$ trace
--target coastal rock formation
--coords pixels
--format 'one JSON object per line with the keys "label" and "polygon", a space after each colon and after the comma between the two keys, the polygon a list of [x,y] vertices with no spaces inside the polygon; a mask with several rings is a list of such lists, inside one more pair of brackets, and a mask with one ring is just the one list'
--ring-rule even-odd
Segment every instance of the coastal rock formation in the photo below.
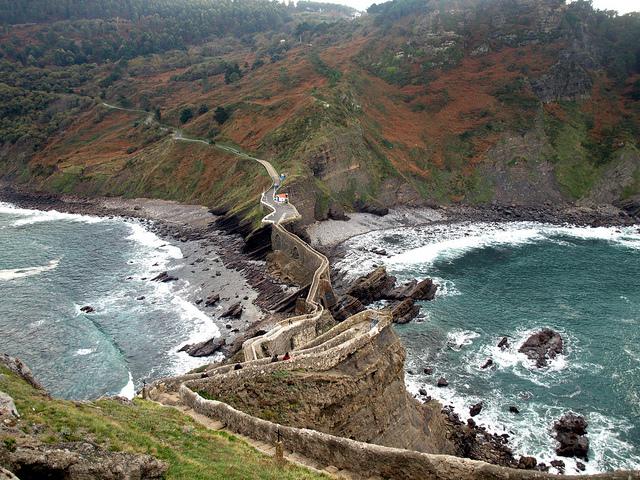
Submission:
{"label": "coastal rock formation", "polygon": [[20,416],[14,402],[13,398],[9,395],[1,391],[0,392],[0,416],[11,416],[19,418]]}
{"label": "coastal rock formation", "polygon": [[432,279],[428,278],[419,282],[415,279],[402,285],[396,286],[396,277],[388,274],[384,266],[377,268],[368,274],[360,277],[353,282],[346,292],[346,294],[356,298],[366,305],[378,300],[383,300],[402,301],[409,298],[415,301],[422,300],[433,300],[437,290],[437,285],[433,283]]}
{"label": "coastal rock formation", "polygon": [[471,417],[478,416],[476,415],[480,414],[483,407],[483,402],[478,402],[480,403],[475,404],[470,407],[469,413]]}
{"label": "coastal rock formation", "polygon": [[389,275],[384,267],[378,267],[373,271],[366,275],[360,277],[352,283],[352,285],[347,289],[346,294],[356,298],[366,305],[378,300],[386,298],[389,291],[393,289],[396,281],[395,277]]}
{"label": "coastal rock formation", "polygon": [[206,298],[204,302],[206,307],[210,307],[215,305],[216,304],[220,301],[220,295],[218,294],[214,294],[212,293]]}
{"label": "coastal rock formation", "polygon": [[224,318],[236,318],[236,319],[241,317],[243,311],[243,307],[241,303],[237,302],[229,307],[226,311],[222,313],[221,317]]}
{"label": "coastal rock formation", "polygon": [[527,456],[521,456],[518,463],[518,468],[523,469],[533,469],[537,466],[537,461],[535,457]]}
{"label": "coastal rock formation", "polygon": [[368,213],[379,216],[386,216],[389,212],[389,208],[379,205],[373,203],[368,201],[364,201],[361,199],[357,199],[353,202],[353,206],[356,211],[363,213]]}
{"label": "coastal rock formation", "polygon": [[148,455],[136,455],[128,453],[114,452],[109,452],[87,442],[72,442],[50,445],[46,444],[18,446],[10,450],[4,447],[0,447],[0,460],[5,465],[22,480],[33,480],[45,478],[72,480],[85,480],[91,478],[98,478],[106,480],[134,479],[145,480],[159,480],[163,478],[168,467],[166,464]]}
{"label": "coastal rock formation", "polygon": [[342,321],[355,314],[364,311],[366,307],[362,303],[360,300],[350,295],[342,295],[337,302],[331,309],[331,314],[336,321]]}
{"label": "coastal rock formation", "polygon": [[630,216],[633,217],[640,218],[640,195],[636,195],[630,198],[617,202],[615,205],[624,211]]}
{"label": "coastal rock formation", "polygon": [[531,360],[535,361],[536,367],[542,368],[548,365],[548,361],[563,353],[563,341],[560,334],[548,328],[545,328],[540,331],[533,334],[525,341],[519,349],[519,352],[526,354]]}
{"label": "coastal rock formation", "polygon": [[18,358],[12,357],[3,353],[0,353],[0,364],[23,379],[33,387],[44,392],[45,390],[43,386],[36,380],[28,366]]}
{"label": "coastal rock formation", "polygon": [[587,460],[589,446],[589,442],[586,436],[587,432],[586,430],[588,425],[584,417],[578,415],[570,412],[562,416],[559,420],[554,423],[555,437],[558,442],[556,453],[561,456],[568,457],[577,457]]}
{"label": "coastal rock formation", "polygon": [[395,288],[385,294],[385,299],[402,300],[408,298],[415,300],[426,300],[430,301],[434,299],[437,289],[437,285],[433,283],[432,279],[428,278],[419,282],[415,279],[405,284]]}
{"label": "coastal rock formation", "polygon": [[415,302],[421,300],[433,300],[437,290],[437,285],[433,283],[432,279],[427,278],[419,282],[415,279],[402,285],[396,286],[396,278],[388,274],[385,267],[379,267],[368,274],[360,277],[354,281],[334,307],[332,311],[336,320],[342,321],[351,314],[364,310],[366,305],[379,300],[389,300],[395,302],[391,307],[393,322],[401,324],[407,323],[418,315],[420,310]]}
{"label": "coastal rock formation", "polygon": [[94,313],[95,311],[96,310],[92,307],[87,305],[88,306],[82,306],[84,307],[80,308],[80,311],[84,313]]}
{"label": "coastal rock formation", "polygon": [[166,271],[159,274],[149,281],[153,281],[165,283],[178,280],[178,278],[170,275]]}
{"label": "coastal rock formation", "polygon": [[406,298],[406,299],[397,304],[392,310],[392,317],[394,323],[403,324],[408,323],[418,315],[420,310],[418,304],[417,306],[412,298]]}
{"label": "coastal rock formation", "polygon": [[226,345],[226,340],[223,338],[214,338],[201,342],[193,344],[189,344],[185,345],[178,350],[180,352],[185,352],[189,355],[193,357],[202,357],[209,356],[220,350],[224,346]]}

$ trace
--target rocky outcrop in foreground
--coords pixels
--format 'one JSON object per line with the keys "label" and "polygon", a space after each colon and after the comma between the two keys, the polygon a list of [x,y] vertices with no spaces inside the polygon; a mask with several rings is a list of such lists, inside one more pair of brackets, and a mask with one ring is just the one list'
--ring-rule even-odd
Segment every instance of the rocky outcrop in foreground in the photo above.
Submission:
{"label": "rocky outcrop in foreground", "polygon": [[[56,479],[73,480],[101,479],[106,480],[158,480],[163,479],[168,468],[166,464],[149,455],[141,455],[109,451],[87,441],[52,443],[42,443],[39,434],[39,427],[30,424],[21,419],[12,397],[4,392],[0,392],[0,438],[4,439],[0,444],[0,478],[12,478],[9,474],[3,472],[2,468],[6,469],[22,480]],[[18,359],[0,353],[0,364],[23,379],[43,394],[47,394],[42,387],[33,377],[28,367]]]}
{"label": "rocky outcrop in foreground", "polygon": [[46,478],[72,480],[83,480],[90,479],[113,480],[129,479],[142,480],[159,480],[164,478],[167,469],[167,465],[148,455],[137,455],[126,453],[106,451],[89,442],[70,442],[50,445],[46,444],[14,447],[11,451],[0,448],[0,462],[5,465],[22,480],[33,480]]}
{"label": "rocky outcrop in foreground", "polygon": [[548,365],[548,361],[563,353],[563,340],[559,333],[547,328],[545,328],[540,331],[533,334],[525,341],[519,349],[519,352],[526,354],[529,358],[535,362],[536,367],[542,368]]}

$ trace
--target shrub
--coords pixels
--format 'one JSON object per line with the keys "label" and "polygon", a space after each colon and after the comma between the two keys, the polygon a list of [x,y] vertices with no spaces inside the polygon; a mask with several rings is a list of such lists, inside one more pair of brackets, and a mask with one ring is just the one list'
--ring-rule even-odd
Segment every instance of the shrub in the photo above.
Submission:
{"label": "shrub", "polygon": [[189,121],[193,118],[193,112],[191,108],[187,107],[181,110],[180,115],[180,121],[183,125]]}

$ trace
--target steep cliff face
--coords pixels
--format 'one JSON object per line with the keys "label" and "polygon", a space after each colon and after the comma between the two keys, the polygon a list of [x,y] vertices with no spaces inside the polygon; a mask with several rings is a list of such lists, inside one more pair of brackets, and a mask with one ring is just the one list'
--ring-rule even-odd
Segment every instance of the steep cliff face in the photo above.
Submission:
{"label": "steep cliff face", "polygon": [[440,405],[435,402],[422,406],[406,392],[404,381],[404,368],[405,351],[399,339],[391,328],[387,328],[370,343],[336,367],[328,370],[278,371],[271,374],[249,378],[237,378],[226,381],[208,394],[247,413],[286,425],[313,429],[348,438],[389,446],[412,449],[425,452],[456,454],[456,448],[448,420],[440,412]]}

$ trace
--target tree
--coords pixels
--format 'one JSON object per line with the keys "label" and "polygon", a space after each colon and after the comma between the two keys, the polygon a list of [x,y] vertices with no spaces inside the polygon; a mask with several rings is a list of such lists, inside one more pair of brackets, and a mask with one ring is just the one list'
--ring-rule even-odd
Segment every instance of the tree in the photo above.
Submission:
{"label": "tree", "polygon": [[193,112],[191,108],[187,107],[181,110],[180,115],[180,121],[183,125],[189,121],[193,118]]}
{"label": "tree", "polygon": [[217,123],[221,125],[227,121],[230,115],[228,111],[223,107],[217,107],[214,113],[214,117],[217,122]]}
{"label": "tree", "polygon": [[209,109],[208,105],[204,104],[201,104],[198,109],[198,112],[197,110],[198,115],[202,115],[208,112],[209,110]]}
{"label": "tree", "polygon": [[155,107],[154,112],[154,117],[157,122],[161,122],[161,111],[159,107]]}

